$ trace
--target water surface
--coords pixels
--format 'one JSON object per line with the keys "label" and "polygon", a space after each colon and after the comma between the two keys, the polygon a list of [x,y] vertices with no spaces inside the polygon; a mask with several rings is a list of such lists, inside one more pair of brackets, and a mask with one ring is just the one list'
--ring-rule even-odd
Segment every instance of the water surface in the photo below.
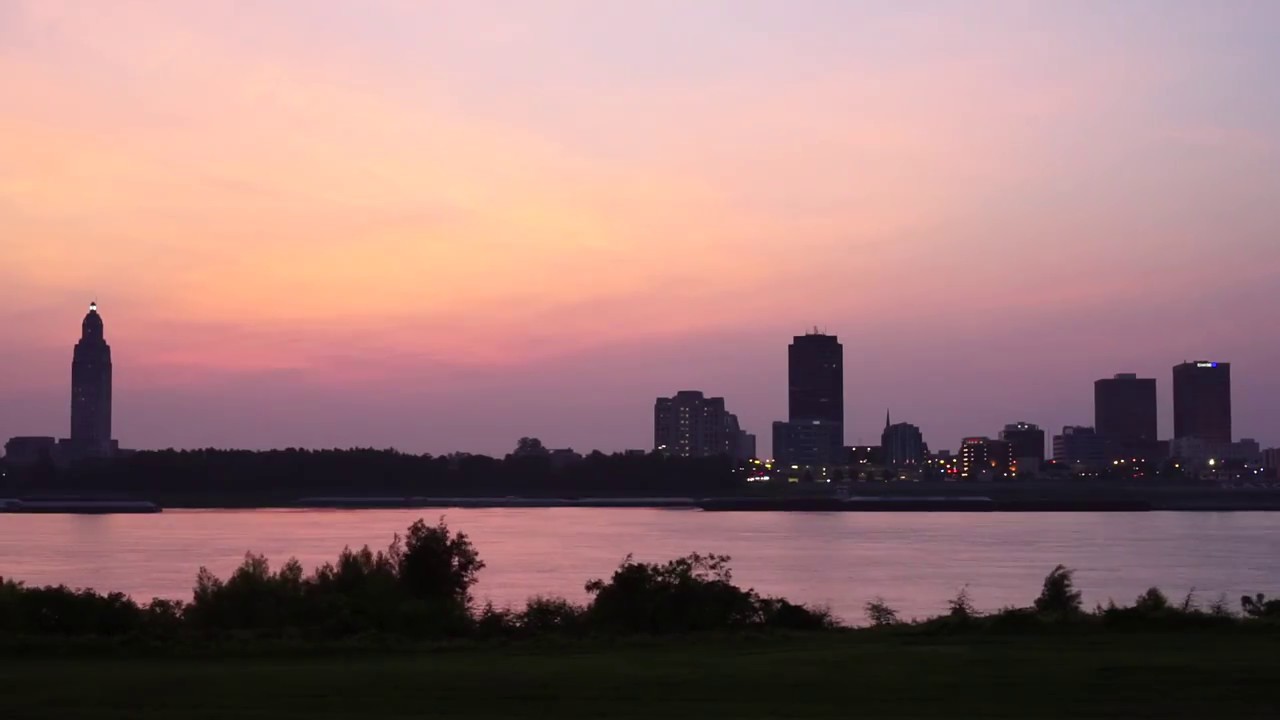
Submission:
{"label": "water surface", "polygon": [[1280,513],[812,513],[790,512],[711,513],[685,509],[505,508],[430,510],[268,510],[169,511],[151,515],[0,515],[0,575],[36,584],[58,584],[128,592],[141,601],[155,596],[188,599],[197,569],[202,565],[225,577],[248,551],[264,553],[277,564],[294,555],[309,569],[336,556],[344,545],[383,547],[416,518],[445,516],[450,527],[469,533],[485,563],[476,595],[500,605],[515,604],[536,593],[582,599],[586,579],[606,576],[629,553],[642,560],[664,560],[694,551],[731,554],[735,580],[761,592],[828,606],[847,621],[862,622],[865,601],[880,595],[906,615],[936,614],[965,585],[982,608],[1029,604],[1044,576],[1058,562],[1076,568],[1086,602],[1129,601],[1153,584],[1175,597],[1194,589],[1205,602],[1225,593],[1234,605],[1244,592],[1280,594]]}

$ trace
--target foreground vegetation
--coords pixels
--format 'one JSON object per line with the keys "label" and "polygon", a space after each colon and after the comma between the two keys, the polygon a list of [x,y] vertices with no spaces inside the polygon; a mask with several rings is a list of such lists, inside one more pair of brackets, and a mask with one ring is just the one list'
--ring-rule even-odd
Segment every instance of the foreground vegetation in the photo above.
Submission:
{"label": "foreground vegetation", "polygon": [[258,716],[271,718],[452,716],[553,717],[1273,717],[1280,709],[1280,603],[1261,596],[1242,598],[1238,610],[1221,599],[1201,608],[1190,598],[1173,603],[1153,588],[1131,605],[1084,608],[1068,568],[1053,569],[1030,606],[980,614],[962,590],[942,617],[905,623],[882,601],[867,604],[867,627],[844,628],[824,611],[734,586],[726,557],[696,554],[658,565],[626,560],[609,578],[587,582],[590,601],[582,606],[559,598],[532,598],[523,608],[476,607],[470,593],[484,564],[465,535],[419,521],[385,550],[349,550],[307,575],[293,559],[273,571],[264,557],[251,555],[225,580],[200,569],[191,601],[158,600],[140,605],[127,596],[58,587],[33,588],[0,579],[0,692],[6,717],[137,718]]}
{"label": "foreground vegetation", "polygon": [[[766,596],[734,584],[726,556],[693,554],[657,565],[626,559],[609,578],[587,581],[588,604],[580,605],[561,598],[532,597],[523,608],[476,607],[471,593],[484,564],[465,534],[419,520],[383,551],[343,549],[336,562],[323,564],[308,575],[295,558],[273,571],[266,557],[251,554],[225,581],[201,567],[190,603],[160,598],[141,605],[126,595],[57,587],[31,587],[0,577],[0,640],[13,645],[34,638],[126,639],[143,646],[177,642],[196,643],[225,640],[266,639],[321,641],[380,638],[379,642],[546,637],[574,638],[754,631],[832,631],[846,629],[825,610]],[[1280,602],[1261,595],[1241,598],[1237,613],[1223,597],[1202,608],[1190,596],[1175,604],[1156,588],[1149,589],[1130,606],[1109,605],[1086,612],[1069,569],[1060,566],[1051,571],[1031,606],[981,614],[962,589],[943,616],[903,623],[893,609],[879,600],[866,605],[868,619],[875,630],[909,635],[1190,629],[1270,632],[1280,628]]]}

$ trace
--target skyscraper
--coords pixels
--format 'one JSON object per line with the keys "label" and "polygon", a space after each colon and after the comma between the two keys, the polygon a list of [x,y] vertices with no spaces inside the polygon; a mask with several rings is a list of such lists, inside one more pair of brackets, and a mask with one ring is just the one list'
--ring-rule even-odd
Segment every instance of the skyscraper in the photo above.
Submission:
{"label": "skyscraper", "polygon": [[836,465],[844,462],[843,349],[836,336],[816,332],[794,337],[788,353],[788,422],[774,425],[774,456],[780,463],[803,465]]}
{"label": "skyscraper", "polygon": [[1138,378],[1136,374],[1117,374],[1113,378],[1096,380],[1095,385],[1095,431],[1106,439],[1124,445],[1139,445],[1157,443],[1157,384],[1155,379]]}
{"label": "skyscraper", "polygon": [[1230,376],[1230,363],[1203,361],[1181,363],[1173,368],[1174,416],[1174,439],[1193,438],[1216,444],[1229,445],[1232,440],[1232,426]]}
{"label": "skyscraper", "polygon": [[89,452],[106,449],[111,440],[112,398],[112,365],[109,345],[105,342],[103,322],[95,303],[90,304],[89,312],[82,321],[82,335],[74,349],[72,367],[71,427],[70,438],[72,445]]}
{"label": "skyscraper", "polygon": [[654,424],[654,446],[657,451],[680,457],[709,457],[724,455],[737,459],[746,459],[754,454],[754,436],[741,430],[737,416],[726,411],[723,397],[707,397],[700,391],[679,391],[672,397],[660,397],[655,401]]}

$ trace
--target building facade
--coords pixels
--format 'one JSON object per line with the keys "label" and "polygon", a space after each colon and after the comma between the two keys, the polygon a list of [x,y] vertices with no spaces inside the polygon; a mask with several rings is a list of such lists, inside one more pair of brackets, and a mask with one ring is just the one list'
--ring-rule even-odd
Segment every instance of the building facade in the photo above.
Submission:
{"label": "building facade", "polygon": [[1267,475],[1271,478],[1275,478],[1280,477],[1280,448],[1270,448],[1263,451],[1263,465]]}
{"label": "building facade", "polygon": [[962,440],[959,459],[959,476],[961,480],[993,480],[1009,477],[1015,466],[1011,444],[1003,440],[995,440],[985,437],[969,437]]}
{"label": "building facade", "polygon": [[1013,424],[1006,425],[999,435],[999,439],[1009,444],[1015,468],[1018,472],[1035,473],[1039,471],[1045,460],[1046,446],[1046,437],[1044,431],[1035,424],[1020,421]]}
{"label": "building facade", "polygon": [[680,391],[671,397],[660,397],[655,401],[654,418],[654,450],[675,457],[711,457],[723,455],[738,459],[746,452],[754,456],[754,436],[742,431],[737,417],[727,411],[723,397],[706,397],[701,391]]}
{"label": "building facade", "polygon": [[889,417],[886,413],[886,424],[881,436],[881,446],[885,465],[893,467],[917,466],[923,464],[928,453],[921,431],[918,427],[909,423],[892,424]]}
{"label": "building facade", "polygon": [[782,464],[834,466],[844,463],[844,415],[843,348],[837,337],[816,332],[794,337],[788,351],[788,421],[774,424],[774,457]]}
{"label": "building facade", "polygon": [[87,449],[107,446],[111,439],[112,401],[112,368],[110,346],[105,342],[103,321],[98,312],[96,303],[92,303],[88,312],[82,322],[82,334],[73,351],[70,442],[74,445],[81,446]]}
{"label": "building facade", "polygon": [[744,462],[756,458],[756,436],[742,429],[736,414],[728,413],[726,418],[728,425],[730,455],[735,461]]}
{"label": "building facade", "polygon": [[1229,445],[1232,441],[1232,420],[1230,374],[1230,363],[1206,361],[1183,362],[1173,368],[1174,439],[1194,438],[1208,442]]}
{"label": "building facade", "polygon": [[1108,462],[1104,440],[1093,427],[1077,426],[1065,426],[1061,434],[1053,437],[1053,459],[1057,462],[1073,467],[1094,470],[1102,469]]}
{"label": "building facade", "polygon": [[1168,448],[1162,445],[1158,438],[1157,420],[1158,416],[1157,383],[1154,378],[1139,378],[1136,374],[1128,373],[1095,381],[1095,429],[1107,446],[1107,458],[1155,461],[1167,456]]}

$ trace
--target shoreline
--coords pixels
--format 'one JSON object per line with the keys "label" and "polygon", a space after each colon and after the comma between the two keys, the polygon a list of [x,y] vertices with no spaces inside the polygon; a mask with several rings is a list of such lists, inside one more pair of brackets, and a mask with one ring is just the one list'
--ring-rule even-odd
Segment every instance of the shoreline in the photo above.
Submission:
{"label": "shoreline", "polygon": [[827,496],[775,497],[748,496],[690,497],[532,497],[310,496],[298,498],[179,497],[167,498],[119,496],[18,499],[0,503],[0,513],[25,514],[106,514],[153,513],[165,510],[360,510],[391,509],[549,509],[553,508],[644,509],[665,509],[710,512],[1024,512],[1280,512],[1280,493],[1216,492],[1206,493],[1118,493],[1108,498],[1075,494],[1046,495],[999,493],[988,495],[864,495],[842,498]]}

